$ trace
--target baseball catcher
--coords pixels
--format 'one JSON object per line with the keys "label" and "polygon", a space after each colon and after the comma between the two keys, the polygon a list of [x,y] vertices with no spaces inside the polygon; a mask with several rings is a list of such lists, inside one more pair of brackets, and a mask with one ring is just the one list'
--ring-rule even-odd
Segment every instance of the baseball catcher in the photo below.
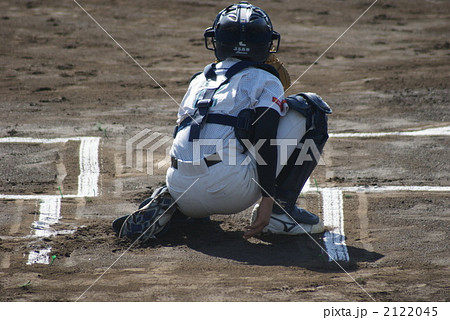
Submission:
{"label": "baseball catcher", "polygon": [[[323,233],[323,224],[317,215],[296,206],[296,202],[303,187],[319,160],[317,156],[321,153],[328,138],[327,127],[327,114],[331,113],[331,109],[318,95],[311,93],[301,93],[285,98],[284,90],[290,87],[289,74],[275,55],[280,45],[280,34],[275,31],[269,18],[265,11],[242,0],[222,10],[216,17],[212,26],[204,31],[205,47],[215,53],[216,61],[192,77],[189,87],[180,105],[171,153],[171,166],[167,172],[166,180],[167,188],[159,192],[159,200],[170,194],[173,203],[157,210],[158,199],[149,201],[133,216],[114,226],[119,235],[131,235],[133,228],[141,230],[134,225],[143,223],[137,215],[145,215],[147,206],[152,210],[146,219],[149,230],[145,238],[157,236],[163,230],[175,211],[191,218],[204,218],[214,214],[233,214],[244,210],[255,204],[250,225],[246,227],[243,238],[247,239],[261,233],[296,235],[303,233]],[[149,226],[156,223],[158,229]]]}

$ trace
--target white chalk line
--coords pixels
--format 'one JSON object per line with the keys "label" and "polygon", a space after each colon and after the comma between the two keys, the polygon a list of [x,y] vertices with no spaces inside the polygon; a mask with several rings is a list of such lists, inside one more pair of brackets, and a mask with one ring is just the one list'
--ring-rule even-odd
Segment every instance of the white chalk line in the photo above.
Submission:
{"label": "white chalk line", "polygon": [[326,189],[321,190],[323,205],[323,220],[324,224],[328,229],[324,234],[323,241],[328,254],[328,261],[349,261],[349,256],[345,240],[343,208],[343,194],[341,190],[331,189],[324,188]]}
{"label": "white chalk line", "polygon": [[343,197],[343,192],[362,192],[366,193],[389,192],[450,192],[450,186],[385,186],[383,187],[371,186],[369,187],[338,187],[320,188],[316,189],[322,194],[323,208],[323,221],[328,230],[324,234],[323,240],[329,256],[329,261],[349,261],[349,256],[345,241],[344,220]]}
{"label": "white chalk line", "polygon": [[[321,193],[323,205],[323,216],[324,224],[328,229],[324,234],[323,241],[328,253],[329,261],[349,261],[349,255],[345,240],[343,198],[343,192],[363,192],[367,193],[386,192],[450,192],[450,186],[386,186],[382,187],[374,186],[364,187],[340,187],[318,188],[315,190]],[[430,128],[412,131],[381,132],[363,133],[329,133],[330,138],[365,138],[391,136],[446,136],[450,135],[450,126]],[[307,187],[303,192],[311,192],[310,184],[308,180]]]}
{"label": "white chalk line", "polygon": [[99,144],[100,138],[89,137],[81,140],[80,151],[79,155],[80,171],[78,182],[78,197],[94,197],[99,194],[98,189],[98,182],[100,170],[99,168],[98,155]]}
{"label": "white chalk line", "polygon": [[51,251],[51,246],[46,248],[30,251],[28,258],[27,265],[38,264],[49,264],[49,255]]}
{"label": "white chalk line", "polygon": [[319,191],[327,189],[328,190],[339,190],[343,192],[364,192],[368,193],[385,192],[400,192],[404,191],[423,192],[450,192],[450,186],[384,186],[380,187],[376,186],[367,186],[369,187],[361,186],[354,187],[339,187],[319,188]]}
{"label": "white chalk line", "polygon": [[38,237],[48,237],[56,233],[51,227],[51,225],[57,224],[61,217],[60,210],[61,212],[61,197],[56,197],[52,198],[48,198],[44,200],[40,200],[39,216],[38,220],[32,223],[32,229],[34,230],[34,234]]}
{"label": "white chalk line", "polygon": [[2,137],[4,138],[0,138],[0,143],[25,143],[46,144],[61,143],[65,143],[69,141],[80,141],[88,139],[101,139],[98,137],[80,137],[58,138],[40,138],[20,137]]}
{"label": "white chalk line", "polygon": [[[323,200],[323,215],[324,223],[329,229],[324,236],[324,242],[328,252],[330,261],[333,258],[338,261],[349,261],[348,253],[345,241],[345,235],[343,221],[343,201],[342,192],[381,192],[404,191],[441,192],[450,192],[450,187],[422,186],[387,186],[385,187],[351,187],[329,188],[317,188],[317,191],[321,192]],[[92,138],[81,137],[48,139],[13,137],[0,138],[0,143],[64,143],[72,140],[77,141],[81,141],[80,152],[80,171],[78,189],[78,195],[64,195],[64,197],[72,198],[98,195],[98,179],[99,175],[98,158],[98,147],[100,138],[96,137]],[[425,136],[450,135],[450,126],[433,128],[414,131],[394,132],[356,133],[331,133],[330,138],[378,137],[389,136]],[[33,199],[42,201],[47,203],[53,201],[58,196],[42,195],[0,195],[0,199],[20,199],[29,200]],[[308,180],[303,189],[304,193],[312,191],[310,184],[310,180]],[[30,253],[30,257],[36,255],[36,253]],[[53,211],[52,215],[58,215]]]}
{"label": "white chalk line", "polygon": [[446,136],[450,135],[450,126],[446,126],[444,127],[440,127],[424,129],[413,131],[407,131],[385,132],[380,132],[358,133],[329,133],[330,138],[356,138],[361,137],[363,138],[393,136]]}
{"label": "white chalk line", "polygon": [[[8,195],[0,194],[0,199],[9,199],[14,200],[18,199],[27,200],[37,200],[40,202],[39,211],[39,217],[37,221],[34,221],[32,225],[33,233],[32,237],[47,237],[58,234],[68,234],[74,232],[71,230],[64,230],[56,231],[51,226],[58,223],[61,217],[61,198],[96,197],[99,193],[98,188],[99,170],[98,153],[100,137],[79,137],[67,138],[43,139],[20,137],[9,137],[5,138],[0,138],[0,143],[33,143],[40,144],[63,143],[70,141],[80,141],[79,160],[80,172],[78,178],[78,191],[76,195]],[[37,263],[42,264],[49,264],[49,255],[51,251],[51,246],[44,248],[30,251],[28,258],[28,265]]]}

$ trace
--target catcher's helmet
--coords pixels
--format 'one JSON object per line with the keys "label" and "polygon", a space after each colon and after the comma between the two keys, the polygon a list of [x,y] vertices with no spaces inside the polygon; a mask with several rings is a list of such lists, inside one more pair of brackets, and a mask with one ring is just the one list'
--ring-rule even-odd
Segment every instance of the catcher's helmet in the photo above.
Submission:
{"label": "catcher's helmet", "polygon": [[[229,57],[235,57],[260,62],[264,62],[267,60],[269,53],[274,53],[278,51],[280,40],[280,34],[274,31],[272,24],[267,14],[261,9],[252,5],[245,1],[242,1],[237,4],[231,5],[221,11],[216,17],[213,26],[205,30],[204,36],[206,49],[214,50],[218,60],[223,60]],[[213,46],[211,48],[208,39],[211,38]],[[278,41],[272,49],[274,40]]]}

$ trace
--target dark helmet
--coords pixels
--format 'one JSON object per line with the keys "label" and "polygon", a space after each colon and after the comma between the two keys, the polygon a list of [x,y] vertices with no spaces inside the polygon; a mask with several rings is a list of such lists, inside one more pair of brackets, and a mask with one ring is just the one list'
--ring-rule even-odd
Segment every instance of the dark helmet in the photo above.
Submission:
{"label": "dark helmet", "polygon": [[[242,1],[237,4],[231,5],[221,11],[216,17],[213,26],[205,30],[204,36],[206,49],[214,50],[218,60],[223,60],[229,57],[233,57],[250,60],[258,62],[264,62],[267,60],[269,53],[274,53],[278,51],[280,40],[280,34],[274,31],[272,24],[267,14],[261,9],[252,5],[245,1]],[[208,41],[210,37],[212,41],[213,47],[210,47]],[[275,48],[272,48],[274,40],[278,40]]]}

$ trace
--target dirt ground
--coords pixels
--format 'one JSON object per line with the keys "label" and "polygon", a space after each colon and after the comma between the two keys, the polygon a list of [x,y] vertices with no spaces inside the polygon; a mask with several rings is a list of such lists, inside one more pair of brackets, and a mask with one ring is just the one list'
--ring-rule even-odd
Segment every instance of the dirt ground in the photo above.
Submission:
{"label": "dirt ground", "polygon": [[[178,107],[192,75],[213,59],[213,53],[203,48],[203,30],[210,25],[218,11],[231,3],[227,1],[163,0],[81,0],[77,1],[149,74],[145,73],[73,0],[7,0],[0,2],[0,109],[0,137],[61,138],[91,136],[101,137],[99,153],[100,171],[99,194],[93,197],[61,198],[61,220],[54,228],[76,232],[44,238],[29,237],[38,209],[38,200],[0,199],[0,301],[121,301],[372,301],[371,297],[378,301],[449,301],[450,293],[450,194],[445,192],[398,192],[380,193],[348,192],[344,193],[345,231],[350,261],[343,264],[346,272],[327,260],[313,239],[321,244],[323,235],[290,237],[263,237],[246,241],[241,238],[249,217],[248,211],[231,216],[213,216],[211,224],[192,223],[171,229],[164,239],[126,249],[131,243],[117,240],[110,226],[113,219],[130,212],[157,186],[164,182],[164,167],[151,175],[126,165],[126,141],[146,128],[170,138]],[[381,132],[415,130],[450,125],[450,2],[446,0],[380,0],[292,86],[288,94],[304,91],[318,92],[335,111],[330,118],[330,132]],[[380,138],[330,138],[324,152],[325,166],[318,166],[312,177],[320,187],[377,186],[450,186],[449,136],[427,137],[389,136]],[[316,1],[274,0],[253,2],[267,11],[282,39],[279,56],[285,63],[293,79],[297,79],[370,5],[372,0],[320,0]],[[79,173],[78,155],[79,141],[43,144],[0,144],[0,194],[54,195],[76,193]],[[56,258],[52,264],[26,264],[30,249],[50,245]],[[299,198],[299,204],[319,214],[322,209],[320,195],[313,189]]]}

